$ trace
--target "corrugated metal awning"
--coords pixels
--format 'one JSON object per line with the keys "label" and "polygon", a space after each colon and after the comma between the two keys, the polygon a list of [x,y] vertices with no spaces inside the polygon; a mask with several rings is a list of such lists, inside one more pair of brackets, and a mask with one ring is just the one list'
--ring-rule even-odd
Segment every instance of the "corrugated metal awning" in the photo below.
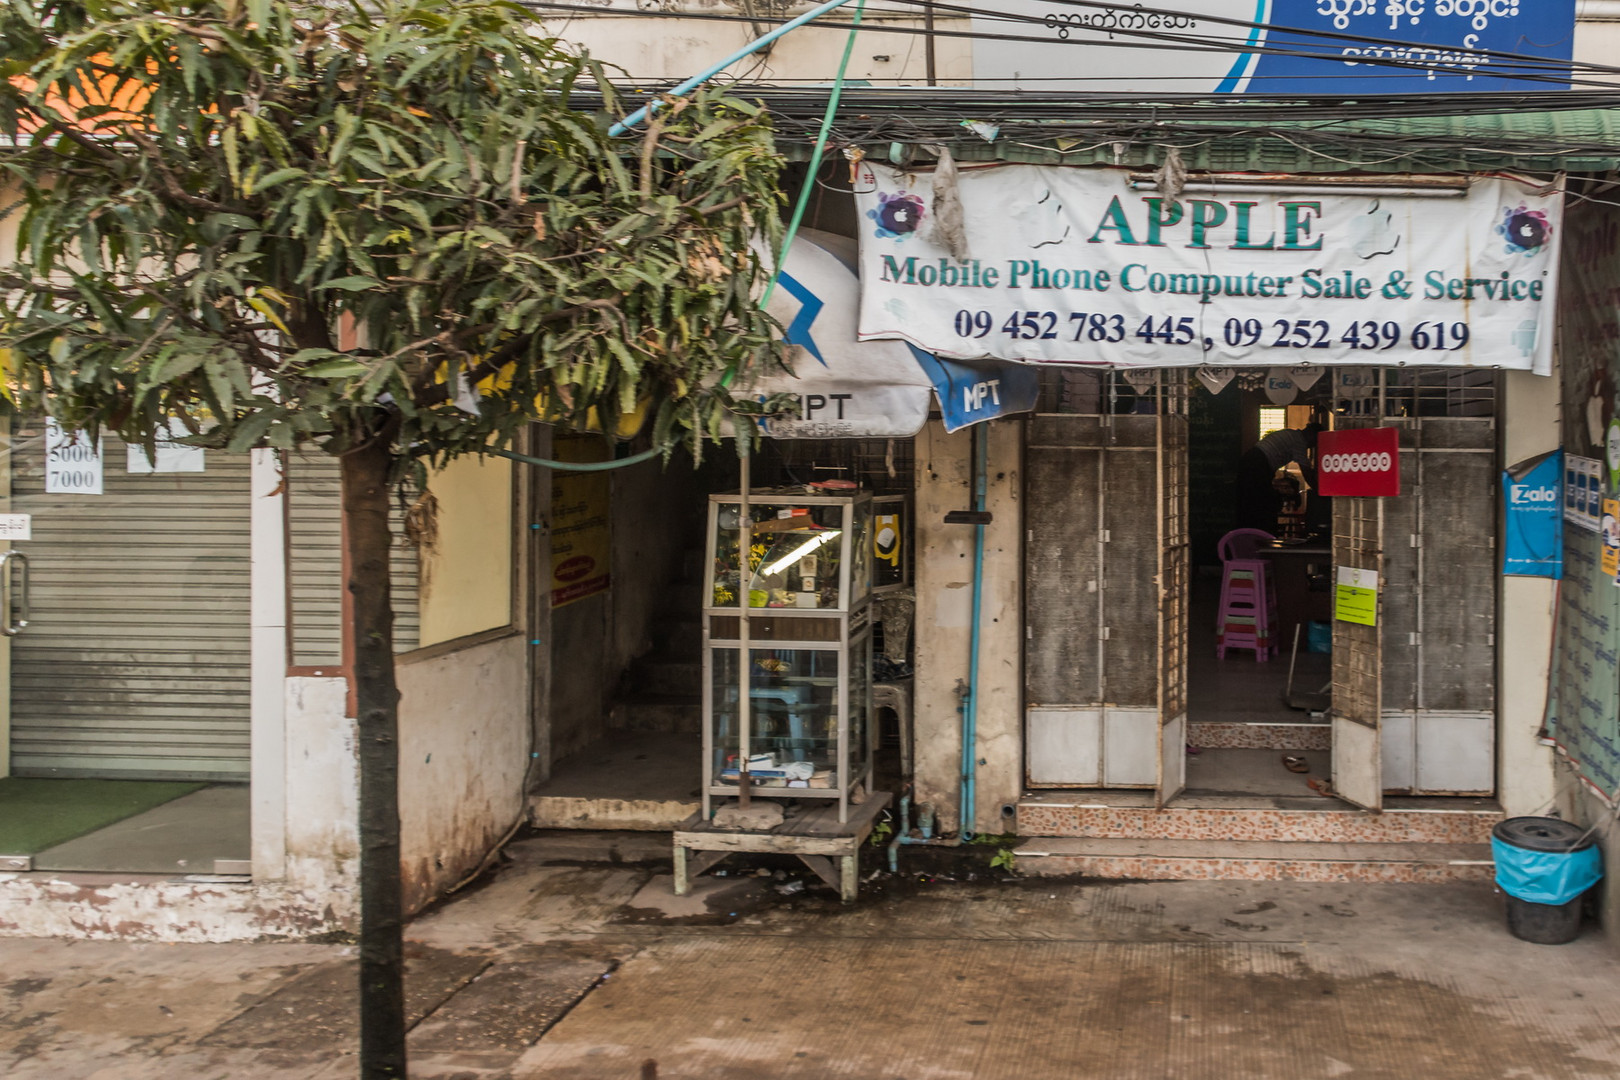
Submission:
{"label": "corrugated metal awning", "polygon": [[[1481,94],[1465,100],[1361,99],[1356,101],[1175,98],[1153,101],[1076,93],[1016,94],[934,86],[930,88],[846,88],[830,145],[860,147],[875,158],[888,155],[891,145],[926,162],[938,146],[948,145],[958,160],[1149,167],[1162,163],[1166,147],[1178,147],[1188,169],[1311,173],[1512,171],[1599,173],[1620,167],[1620,94],[1575,91],[1522,95]],[[761,99],[774,116],[780,150],[795,160],[807,159],[825,107],[826,88],[734,90],[740,96]]]}

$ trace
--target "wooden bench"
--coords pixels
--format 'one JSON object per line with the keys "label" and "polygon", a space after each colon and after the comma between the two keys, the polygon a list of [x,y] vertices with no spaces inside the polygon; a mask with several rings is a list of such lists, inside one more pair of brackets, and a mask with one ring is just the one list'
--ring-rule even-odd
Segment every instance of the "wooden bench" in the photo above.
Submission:
{"label": "wooden bench", "polygon": [[718,828],[697,813],[685,820],[674,833],[674,890],[677,896],[689,894],[691,878],[704,873],[730,854],[742,852],[792,854],[828,885],[838,890],[844,903],[852,902],[857,896],[859,850],[873,830],[878,816],[892,799],[888,792],[871,792],[861,804],[851,807],[848,822],[839,823],[837,803],[830,801],[817,805],[807,800],[787,806],[783,824],[764,831]]}

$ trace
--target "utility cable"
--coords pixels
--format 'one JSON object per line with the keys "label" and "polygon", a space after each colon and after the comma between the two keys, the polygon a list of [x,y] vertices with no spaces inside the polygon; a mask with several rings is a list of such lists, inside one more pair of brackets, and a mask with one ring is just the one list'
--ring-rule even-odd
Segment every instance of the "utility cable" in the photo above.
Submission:
{"label": "utility cable", "polygon": [[855,10],[849,33],[810,160],[807,175],[785,234],[776,264],[759,303],[761,309],[765,308],[772,297],[790,248],[800,226],[821,165],[824,151],[842,94],[845,77],[862,17],[865,0],[856,0]]}
{"label": "utility cable", "polygon": [[[1084,38],[1058,39],[1046,36],[884,25],[880,32],[1049,45],[1065,45],[1120,48],[1171,49],[1203,53],[1273,55],[1342,63],[1343,54],[1269,45],[1252,45],[1210,37],[1110,28],[1108,32],[1142,40],[1108,44]],[[1575,73],[1620,75],[1620,68],[1523,54],[1456,47],[1445,47],[1444,51],[1452,56],[1507,61],[1510,67],[1529,69],[1492,72],[1488,76],[1504,80],[1613,88],[1613,82],[1576,78]],[[587,12],[605,17],[652,18],[751,23],[749,17],[714,13],[616,10],[544,0],[526,0],[524,5],[539,15],[547,10]],[[1306,36],[1312,39],[1348,40],[1381,45],[1428,47],[1425,43],[1347,35],[1329,31],[1310,31],[1264,23],[1224,22]],[[1358,64],[1427,73],[1445,65],[1360,54]],[[938,9],[1005,22],[1045,24],[1041,17],[1012,15],[959,5],[937,4]],[[816,26],[827,30],[851,27],[848,21],[817,21]],[[1053,0],[1087,6],[1080,0]],[[921,3],[925,0],[897,0],[903,3]]]}

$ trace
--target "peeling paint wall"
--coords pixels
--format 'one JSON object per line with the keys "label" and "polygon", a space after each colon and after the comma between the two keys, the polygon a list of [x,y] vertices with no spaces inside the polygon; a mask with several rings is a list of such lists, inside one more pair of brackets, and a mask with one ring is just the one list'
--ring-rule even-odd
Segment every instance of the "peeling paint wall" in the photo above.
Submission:
{"label": "peeling paint wall", "polygon": [[443,655],[420,659],[404,656],[396,669],[401,692],[400,727],[401,856],[406,911],[415,911],[475,869],[493,845],[518,821],[525,807],[523,784],[530,751],[526,662],[527,637],[514,634]]}
{"label": "peeling paint wall", "polygon": [[[971,432],[947,435],[938,421],[931,421],[916,440],[915,546],[916,554],[915,800],[936,807],[941,831],[955,831],[958,820],[961,732],[960,700],[955,688],[968,678],[972,597],[974,526],[943,524],[945,512],[972,507]],[[1022,422],[1012,421],[982,425],[989,439],[986,504],[994,519],[985,529],[984,583],[981,600],[976,795],[971,829],[979,834],[1011,832],[1015,823],[1001,809],[1017,802],[1022,790],[1022,644],[1020,625],[1022,574],[1020,538],[1022,526],[1021,490]]]}
{"label": "peeling paint wall", "polygon": [[294,939],[354,929],[355,913],[344,906],[348,899],[316,890],[299,890],[277,882],[269,884],[148,879],[107,881],[105,875],[57,875],[35,874],[0,874],[0,936],[56,937],[132,941],[216,943],[273,939]]}
{"label": "peeling paint wall", "polygon": [[286,886],[293,891],[331,897],[330,903],[340,919],[351,918],[358,912],[358,767],[355,719],[346,716],[347,681],[343,678],[297,677],[286,679]]}
{"label": "peeling paint wall", "polygon": [[[766,24],[707,22],[697,24],[682,20],[603,18],[577,15],[545,24],[597,59],[622,66],[638,79],[677,82],[705,69],[764,33]],[[923,20],[867,11],[851,57],[847,78],[887,85],[898,79],[921,83],[926,73],[925,40],[915,33],[882,33],[885,24],[919,30]],[[847,29],[809,25],[781,39],[766,51],[736,67],[750,79],[765,82],[824,81],[836,71],[849,35]],[[971,42],[965,38],[941,38],[934,40],[938,80],[943,84],[965,85],[971,74]],[[942,16],[935,21],[939,31],[966,29],[969,21]],[[714,5],[680,4],[681,9],[703,10]]]}

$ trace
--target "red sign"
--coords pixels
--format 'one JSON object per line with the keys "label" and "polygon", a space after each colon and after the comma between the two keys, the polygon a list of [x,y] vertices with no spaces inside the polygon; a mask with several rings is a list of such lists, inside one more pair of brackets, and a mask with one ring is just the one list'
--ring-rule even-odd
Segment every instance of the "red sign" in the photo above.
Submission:
{"label": "red sign", "polygon": [[1398,444],[1398,429],[1391,427],[1320,432],[1317,444],[1318,493],[1324,496],[1394,496],[1400,494]]}

